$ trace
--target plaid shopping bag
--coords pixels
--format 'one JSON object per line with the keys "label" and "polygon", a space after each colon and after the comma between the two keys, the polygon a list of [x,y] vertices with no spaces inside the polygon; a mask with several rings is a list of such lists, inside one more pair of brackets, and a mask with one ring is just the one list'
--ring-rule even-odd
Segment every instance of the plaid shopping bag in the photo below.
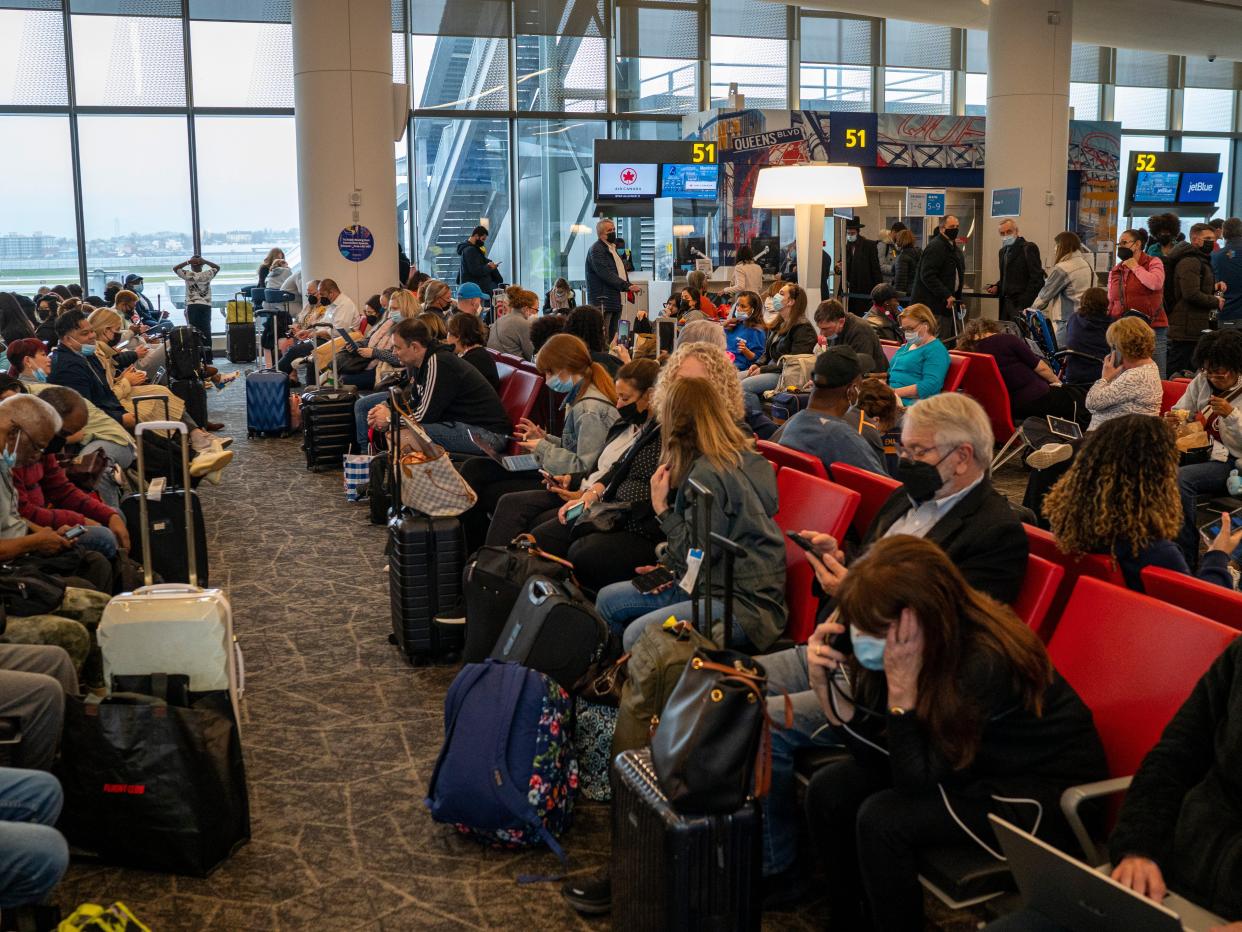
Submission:
{"label": "plaid shopping bag", "polygon": [[354,502],[360,500],[359,487],[369,482],[370,465],[375,453],[366,454],[348,454],[343,457],[344,469],[344,488],[347,501]]}

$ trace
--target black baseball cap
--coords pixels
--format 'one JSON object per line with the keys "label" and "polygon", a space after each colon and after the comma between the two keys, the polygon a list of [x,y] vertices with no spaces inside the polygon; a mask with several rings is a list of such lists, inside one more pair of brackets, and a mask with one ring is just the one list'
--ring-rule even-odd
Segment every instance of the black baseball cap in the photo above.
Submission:
{"label": "black baseball cap", "polygon": [[815,386],[829,389],[843,387],[871,371],[874,364],[869,356],[859,354],[849,346],[835,346],[827,349],[816,359],[813,372],[813,382]]}
{"label": "black baseball cap", "polygon": [[125,277],[124,284],[127,286],[144,281],[143,276],[133,273],[131,273]]}

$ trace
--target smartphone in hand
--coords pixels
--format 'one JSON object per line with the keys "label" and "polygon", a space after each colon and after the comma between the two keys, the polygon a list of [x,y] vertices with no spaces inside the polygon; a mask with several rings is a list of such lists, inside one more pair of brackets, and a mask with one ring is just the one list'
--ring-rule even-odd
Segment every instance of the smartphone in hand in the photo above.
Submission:
{"label": "smartphone in hand", "polygon": [[664,566],[660,566],[631,580],[632,584],[640,593],[650,593],[662,587],[676,582],[677,576],[672,570]]}

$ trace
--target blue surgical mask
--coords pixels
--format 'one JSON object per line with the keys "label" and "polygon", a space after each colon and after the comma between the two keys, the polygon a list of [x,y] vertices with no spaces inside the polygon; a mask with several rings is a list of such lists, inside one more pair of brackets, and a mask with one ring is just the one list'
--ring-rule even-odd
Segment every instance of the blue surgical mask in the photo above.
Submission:
{"label": "blue surgical mask", "polygon": [[1015,234],[1007,235],[1002,238],[1002,246],[1007,247],[1012,246],[1016,241],[1017,237]]}
{"label": "blue surgical mask", "polygon": [[390,309],[388,312],[388,318],[394,321],[399,321],[402,316],[400,309]]}
{"label": "blue surgical mask", "polygon": [[95,355],[96,348],[94,343],[86,343],[81,346],[79,352],[83,355],[89,357]]}
{"label": "blue surgical mask", "polygon": [[20,443],[21,437],[19,433],[17,440],[12,450],[6,449],[0,452],[0,469],[7,472],[15,467],[17,462],[17,456],[16,451],[17,447]]}
{"label": "blue surgical mask", "polygon": [[772,297],[772,309],[779,312],[784,306],[784,297],[778,293]]}
{"label": "blue surgical mask", "polygon": [[41,369],[35,369],[35,381],[42,383],[47,383],[48,378],[45,372]]}
{"label": "blue surgical mask", "polygon": [[139,294],[142,294],[144,289],[144,285],[140,283],[134,286],[131,290],[132,290]]}
{"label": "blue surgical mask", "polygon": [[858,237],[856,233],[850,233],[846,235],[847,242],[852,243],[856,242]]}
{"label": "blue surgical mask", "polygon": [[857,627],[850,625],[850,635],[853,652],[860,665],[866,669],[879,672],[884,670],[884,654],[887,640],[862,633]]}
{"label": "blue surgical mask", "polygon": [[554,374],[547,377],[547,383],[549,388],[553,391],[558,393],[567,394],[573,391],[576,385],[575,381],[562,379]]}
{"label": "blue surgical mask", "polygon": [[919,338],[917,331],[903,331],[904,337],[905,344],[916,344]]}

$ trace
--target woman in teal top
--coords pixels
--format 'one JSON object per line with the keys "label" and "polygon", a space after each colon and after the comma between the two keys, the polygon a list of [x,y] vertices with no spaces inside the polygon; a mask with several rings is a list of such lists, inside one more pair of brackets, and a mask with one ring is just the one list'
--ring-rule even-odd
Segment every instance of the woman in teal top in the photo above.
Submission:
{"label": "woman in teal top", "polygon": [[914,304],[905,308],[899,319],[906,343],[899,348],[890,362],[888,384],[907,407],[916,401],[940,393],[950,366],[950,357],[947,348],[936,337],[937,324],[935,316],[925,304]]}

